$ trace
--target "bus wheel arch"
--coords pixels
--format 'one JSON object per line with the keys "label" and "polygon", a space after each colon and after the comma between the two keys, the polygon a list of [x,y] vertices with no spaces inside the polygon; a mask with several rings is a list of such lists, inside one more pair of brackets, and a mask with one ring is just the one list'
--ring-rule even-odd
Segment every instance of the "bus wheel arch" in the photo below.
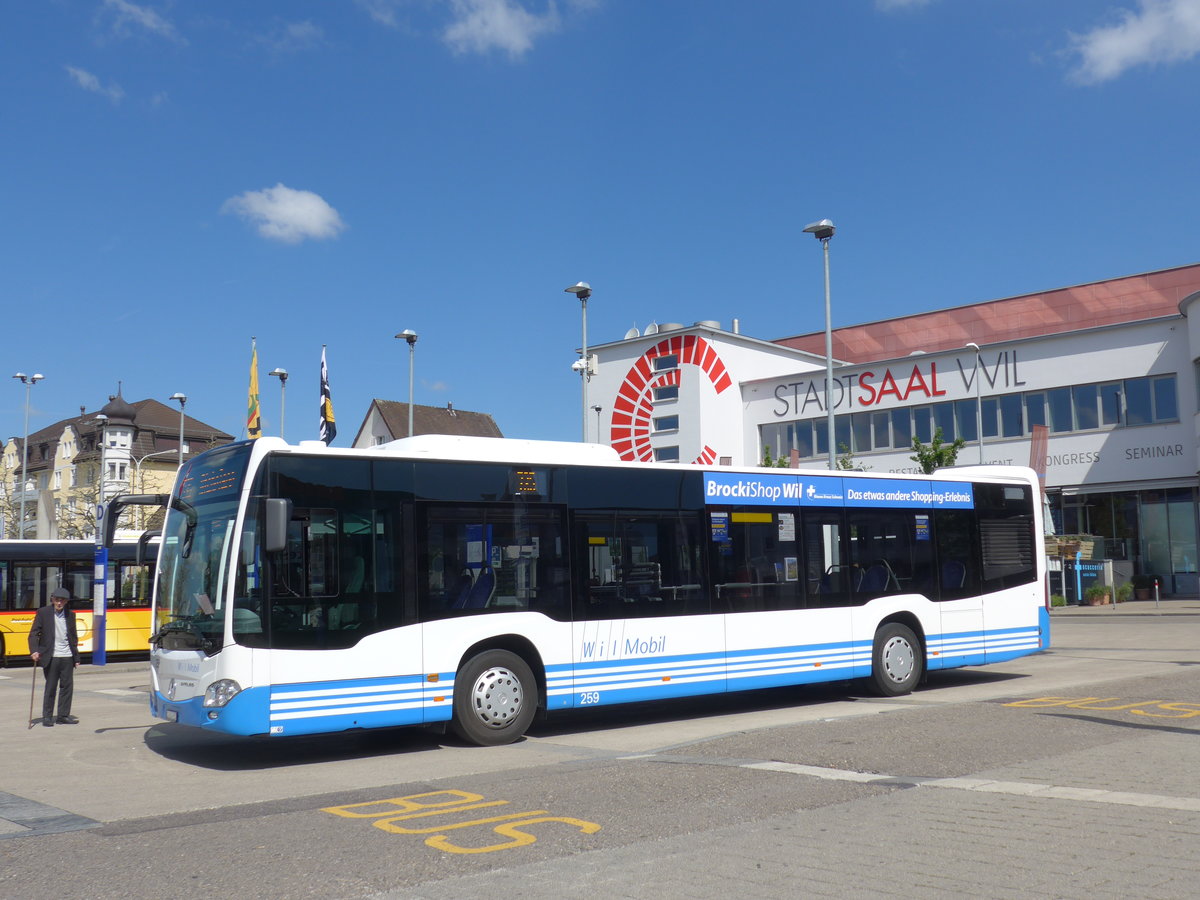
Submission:
{"label": "bus wheel arch", "polygon": [[901,615],[890,617],[879,624],[874,635],[871,672],[869,682],[874,691],[883,696],[899,696],[910,693],[923,679],[926,673],[926,655],[924,635],[917,620],[913,617]]}
{"label": "bus wheel arch", "polygon": [[494,639],[475,645],[463,655],[456,673],[451,728],[461,739],[482,746],[500,745],[518,740],[532,723],[544,697],[544,677],[539,655],[528,641],[511,635],[509,640]]}

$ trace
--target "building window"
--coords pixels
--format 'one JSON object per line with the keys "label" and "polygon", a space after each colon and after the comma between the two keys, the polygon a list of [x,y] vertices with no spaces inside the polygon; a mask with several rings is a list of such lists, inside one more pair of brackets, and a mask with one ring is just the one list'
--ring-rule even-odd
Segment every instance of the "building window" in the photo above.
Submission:
{"label": "building window", "polygon": [[653,397],[655,401],[674,400],[678,399],[679,393],[679,388],[675,385],[653,388]]}
{"label": "building window", "polygon": [[[1055,435],[1178,421],[1179,415],[1176,375],[1170,374],[1117,381],[1058,387],[1043,390],[982,397],[980,409],[983,439],[1014,439],[1030,433],[1035,426],[1046,426]],[[857,453],[910,447],[914,438],[928,444],[939,427],[945,442],[959,438],[969,442],[978,440],[974,398],[919,406],[838,416],[835,421],[836,451]],[[824,417],[763,425],[760,429],[762,447],[771,449],[773,457],[785,456],[795,448],[803,459],[827,455],[826,422]]]}
{"label": "building window", "polygon": [[679,446],[671,446],[667,447],[655,448],[654,453],[655,462],[678,462],[680,458]]}
{"label": "building window", "polygon": [[1152,378],[1154,417],[1155,422],[1169,421],[1178,419],[1178,412],[1176,392],[1176,385],[1174,376]]}
{"label": "building window", "polygon": [[677,431],[679,427],[679,415],[670,415],[653,419],[655,432]]}
{"label": "building window", "polygon": [[653,361],[653,366],[655,371],[663,371],[678,368],[678,357],[675,353],[657,357]]}

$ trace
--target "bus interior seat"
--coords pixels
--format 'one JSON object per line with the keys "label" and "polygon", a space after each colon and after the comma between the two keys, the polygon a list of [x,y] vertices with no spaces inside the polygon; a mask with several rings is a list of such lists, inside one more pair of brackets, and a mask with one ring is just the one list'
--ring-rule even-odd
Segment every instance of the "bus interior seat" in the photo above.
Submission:
{"label": "bus interior seat", "polygon": [[866,593],[882,593],[891,589],[894,580],[886,563],[878,562],[867,569],[859,583],[857,590]]}
{"label": "bus interior seat", "polygon": [[963,587],[965,582],[966,568],[964,563],[958,560],[949,560],[943,563],[942,568],[941,586],[945,589],[955,589]]}
{"label": "bus interior seat", "polygon": [[480,609],[486,607],[492,595],[495,585],[495,579],[494,570],[489,567],[483,570],[476,579],[465,599],[462,608],[471,609]]}
{"label": "bus interior seat", "polygon": [[826,594],[844,593],[850,591],[856,591],[860,589],[863,573],[860,568],[835,565],[832,565],[820,579],[819,593]]}

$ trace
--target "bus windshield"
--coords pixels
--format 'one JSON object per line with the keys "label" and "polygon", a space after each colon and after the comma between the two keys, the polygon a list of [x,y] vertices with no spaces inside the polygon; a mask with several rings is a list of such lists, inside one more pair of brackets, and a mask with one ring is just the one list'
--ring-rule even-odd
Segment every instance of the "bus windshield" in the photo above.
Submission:
{"label": "bus windshield", "polygon": [[177,498],[183,502],[169,508],[164,522],[156,598],[154,640],[165,649],[191,649],[214,653],[221,648],[224,629],[225,603],[225,580],[231,553],[239,493],[244,481],[252,444],[244,442],[209,452],[187,463],[177,485]]}

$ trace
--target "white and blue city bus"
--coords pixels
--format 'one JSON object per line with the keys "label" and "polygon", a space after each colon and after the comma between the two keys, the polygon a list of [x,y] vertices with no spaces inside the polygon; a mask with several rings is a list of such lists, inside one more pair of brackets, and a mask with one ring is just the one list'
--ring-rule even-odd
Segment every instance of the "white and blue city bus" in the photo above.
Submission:
{"label": "white and blue city bus", "polygon": [[237,735],[297,735],[391,726],[448,724],[462,739],[487,746],[521,737],[537,712],[858,678],[889,697],[910,692],[929,670],[1000,662],[1049,646],[1039,485],[1032,470],[997,466],[953,469],[926,476],[620,462],[611,448],[595,445],[426,435],[359,450],[265,438],[214,449],[186,462],[171,498],[162,534],[154,612],[152,711],[165,720]]}

